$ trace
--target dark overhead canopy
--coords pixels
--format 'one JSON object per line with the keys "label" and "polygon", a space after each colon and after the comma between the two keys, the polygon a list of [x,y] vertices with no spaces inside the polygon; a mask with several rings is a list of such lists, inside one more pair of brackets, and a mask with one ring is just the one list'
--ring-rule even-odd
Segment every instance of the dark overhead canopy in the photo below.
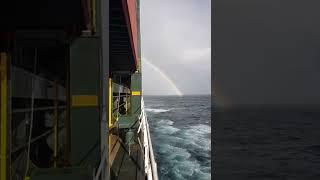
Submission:
{"label": "dark overhead canopy", "polygon": [[120,0],[111,0],[110,3],[110,27],[109,25],[110,31],[110,62],[111,66],[110,66],[112,71],[131,71],[131,72],[135,71],[136,67],[134,55],[132,49],[130,37],[130,28],[128,28],[124,11],[127,11]]}

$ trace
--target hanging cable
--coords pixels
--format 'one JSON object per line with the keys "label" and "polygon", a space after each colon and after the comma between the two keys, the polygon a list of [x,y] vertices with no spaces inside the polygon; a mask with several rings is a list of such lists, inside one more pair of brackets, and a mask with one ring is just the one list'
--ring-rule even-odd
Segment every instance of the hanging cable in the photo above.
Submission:
{"label": "hanging cable", "polygon": [[[26,178],[30,167],[30,152],[31,142],[33,126],[34,107],[34,76],[31,76],[31,108],[30,118],[29,133],[28,141],[27,156],[27,160],[26,167],[25,176]],[[37,56],[37,48],[35,48],[34,65],[34,75],[36,75]]]}

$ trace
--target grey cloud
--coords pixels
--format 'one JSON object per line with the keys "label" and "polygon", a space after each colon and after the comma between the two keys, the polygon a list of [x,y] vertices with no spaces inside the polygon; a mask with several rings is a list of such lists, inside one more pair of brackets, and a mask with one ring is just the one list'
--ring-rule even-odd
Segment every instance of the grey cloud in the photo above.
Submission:
{"label": "grey cloud", "polygon": [[216,7],[220,10],[216,12],[216,69],[215,73],[216,79],[215,86],[220,93],[233,104],[319,104],[320,100],[320,86],[318,82],[320,75],[319,63],[320,53],[320,23],[319,19],[320,15],[319,8],[320,2],[303,1],[305,2],[284,0],[257,1],[241,0],[243,1],[231,0],[217,1]]}
{"label": "grey cloud", "polygon": [[[168,75],[175,83],[184,94],[210,94],[210,79],[211,75],[210,62],[211,57],[207,55],[186,59],[185,56],[186,52],[201,52],[206,53],[205,49],[211,48],[211,26],[210,22],[211,18],[210,14],[211,8],[210,0],[151,0],[141,0],[141,29],[142,51],[142,56],[146,58]],[[145,93],[152,94],[156,94],[160,93],[149,88],[149,83],[155,75],[153,71],[147,71],[144,75],[144,85]],[[165,85],[165,80],[159,80]]]}

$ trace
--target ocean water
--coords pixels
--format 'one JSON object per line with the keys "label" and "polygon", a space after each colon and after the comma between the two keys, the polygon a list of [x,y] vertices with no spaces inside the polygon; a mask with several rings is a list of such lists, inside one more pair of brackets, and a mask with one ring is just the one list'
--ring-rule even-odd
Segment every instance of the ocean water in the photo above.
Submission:
{"label": "ocean water", "polygon": [[214,116],[215,123],[213,127],[214,128],[214,142],[216,142],[215,150],[214,154],[218,154],[214,158],[214,176],[216,179],[241,180],[320,180],[320,174],[319,170],[320,166],[320,114],[319,107],[312,108],[302,107],[291,107],[287,106],[281,107],[276,107],[259,106],[251,107],[227,109],[216,109]]}
{"label": "ocean water", "polygon": [[145,103],[153,146],[158,167],[159,178],[162,180],[178,180],[182,179],[187,180],[207,180],[211,179],[211,107],[210,96],[205,96],[144,96]]}

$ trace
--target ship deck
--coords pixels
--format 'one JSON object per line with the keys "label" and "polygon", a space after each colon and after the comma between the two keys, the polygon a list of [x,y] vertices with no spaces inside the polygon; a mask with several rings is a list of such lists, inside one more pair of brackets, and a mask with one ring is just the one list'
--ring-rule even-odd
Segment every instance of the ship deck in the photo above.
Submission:
{"label": "ship deck", "polygon": [[141,149],[141,147],[137,144],[130,149],[130,156],[128,150],[125,146],[124,144],[121,140],[120,141],[118,136],[114,135],[110,135],[109,137],[111,140],[112,144],[110,148],[111,152],[109,157],[111,168],[111,175],[112,179],[137,179],[135,180],[141,179],[139,180],[144,179],[145,175],[144,172],[143,161],[143,155]]}

